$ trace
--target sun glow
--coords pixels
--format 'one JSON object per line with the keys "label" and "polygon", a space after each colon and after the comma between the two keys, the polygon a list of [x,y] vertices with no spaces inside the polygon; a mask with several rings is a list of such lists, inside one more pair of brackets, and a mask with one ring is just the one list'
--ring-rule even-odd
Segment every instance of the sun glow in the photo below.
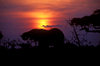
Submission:
{"label": "sun glow", "polygon": [[38,18],[37,23],[38,21],[37,28],[42,29],[48,29],[43,26],[50,25],[49,20],[50,19],[39,19]]}
{"label": "sun glow", "polygon": [[35,25],[36,28],[41,29],[50,29],[48,27],[44,27],[44,26],[51,25],[50,22],[52,17],[53,17],[51,12],[39,11],[37,11],[31,14],[31,15],[35,20],[36,24]]}
{"label": "sun glow", "polygon": [[52,18],[53,16],[52,17],[52,12],[46,11],[38,11],[40,12],[35,12],[31,14],[33,16],[31,17],[38,18],[44,19],[47,18]]}

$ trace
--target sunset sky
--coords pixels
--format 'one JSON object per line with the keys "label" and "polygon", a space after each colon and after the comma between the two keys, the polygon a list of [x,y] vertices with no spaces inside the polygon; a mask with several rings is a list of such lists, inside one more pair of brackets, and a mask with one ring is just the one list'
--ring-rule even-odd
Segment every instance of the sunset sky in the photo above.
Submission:
{"label": "sunset sky", "polygon": [[74,17],[79,17],[84,15],[88,15],[92,13],[95,9],[99,8],[100,0],[0,0],[0,18],[6,19],[5,18],[5,17],[9,19],[10,18],[18,18],[22,19],[20,18],[33,19],[38,19],[43,18],[43,19],[51,18],[55,19],[53,18],[57,19],[73,17],[76,16]]}
{"label": "sunset sky", "polygon": [[[20,32],[21,32],[31,29],[35,28],[39,28],[43,29],[49,27],[57,27],[63,29],[61,30],[65,30],[65,29],[61,27],[65,25],[65,19],[67,19],[75,17],[81,17],[92,14],[94,10],[99,9],[100,7],[100,0],[0,0],[0,30],[6,34],[8,33],[12,35],[17,34]],[[69,28],[66,27],[67,33]],[[17,31],[14,31],[15,30]]]}

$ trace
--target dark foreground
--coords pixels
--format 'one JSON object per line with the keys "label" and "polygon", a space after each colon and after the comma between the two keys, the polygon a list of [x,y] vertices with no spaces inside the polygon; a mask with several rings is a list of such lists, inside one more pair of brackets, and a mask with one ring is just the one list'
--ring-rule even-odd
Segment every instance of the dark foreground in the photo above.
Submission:
{"label": "dark foreground", "polygon": [[55,53],[64,54],[62,53],[66,54],[73,53],[77,54],[74,52],[81,53],[90,52],[88,53],[92,52],[96,52],[93,50],[99,51],[100,47],[100,46],[95,47],[93,46],[81,46],[79,47],[75,45],[71,44],[65,44],[65,46],[63,47],[58,47],[60,48],[56,47],[49,48],[35,47],[30,47],[32,48],[28,47],[23,47],[19,49],[15,48],[9,48],[11,49],[4,47],[1,46],[0,49],[0,55],[5,56],[36,56],[34,55],[38,56],[36,55],[42,55],[43,53],[47,54],[51,54],[54,55]]}

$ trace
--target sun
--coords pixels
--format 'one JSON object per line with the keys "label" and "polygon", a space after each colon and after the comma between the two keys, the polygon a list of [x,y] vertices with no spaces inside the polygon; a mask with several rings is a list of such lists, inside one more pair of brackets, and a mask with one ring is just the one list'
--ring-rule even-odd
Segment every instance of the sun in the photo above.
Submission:
{"label": "sun", "polygon": [[36,26],[35,24],[36,28],[41,29],[48,29],[48,27],[43,27],[49,25],[50,25],[51,18],[53,17],[51,13],[49,11],[48,13],[43,11],[39,11],[35,12],[31,14],[32,16],[36,21]]}
{"label": "sun", "polygon": [[37,27],[41,29],[48,29],[42,26],[50,25],[49,24],[49,19],[39,19],[37,20],[38,24]]}

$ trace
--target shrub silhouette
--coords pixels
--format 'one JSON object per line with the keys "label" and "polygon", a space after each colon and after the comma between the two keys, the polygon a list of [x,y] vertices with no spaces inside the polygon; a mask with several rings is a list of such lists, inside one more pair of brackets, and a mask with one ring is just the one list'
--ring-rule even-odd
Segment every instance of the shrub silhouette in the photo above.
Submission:
{"label": "shrub silhouette", "polygon": [[50,30],[38,29],[33,29],[30,31],[26,32],[21,35],[21,38],[24,40],[34,40],[35,43],[37,43],[38,41],[39,47],[43,48],[47,48],[51,45],[52,45],[57,48],[60,47],[58,48],[63,47],[64,41],[64,35],[62,31],[56,28],[54,28]]}
{"label": "shrub silhouette", "polygon": [[3,37],[3,35],[0,31],[0,39],[4,38]]}

